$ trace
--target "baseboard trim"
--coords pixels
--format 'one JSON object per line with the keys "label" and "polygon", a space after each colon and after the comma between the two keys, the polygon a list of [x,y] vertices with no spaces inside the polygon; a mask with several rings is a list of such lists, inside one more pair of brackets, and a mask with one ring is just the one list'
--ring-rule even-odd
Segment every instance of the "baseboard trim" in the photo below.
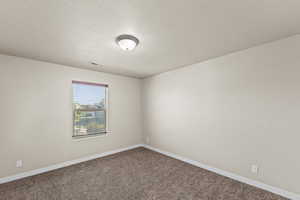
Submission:
{"label": "baseboard trim", "polygon": [[130,146],[128,147],[110,151],[104,152],[105,153],[96,154],[81,158],[73,160],[60,163],[46,167],[33,170],[25,172],[10,176],[6,177],[0,178],[0,184],[1,184],[24,178],[39,174],[51,171],[57,169],[69,166],[83,162],[99,158],[117,153],[145,146],[142,144],[138,144],[136,145]]}
{"label": "baseboard trim", "polygon": [[247,184],[279,195],[287,198],[293,200],[300,200],[300,195],[291,192],[272,186],[251,179],[229,172],[216,168],[206,165],[197,161],[186,158],[169,152],[158,149],[148,145],[144,145],[142,146],[146,148],[157,152],[165,155],[182,161],[193,165],[210,171],[214,172],[218,174]]}
{"label": "baseboard trim", "polygon": [[165,151],[158,149],[148,145],[141,144],[137,144],[132,146],[102,153],[89,156],[57,164],[46,167],[33,170],[6,177],[0,178],[0,184],[1,184],[28,177],[36,175],[58,169],[76,164],[87,161],[103,157],[117,153],[137,148],[142,147],[152,150],[165,155],[182,161],[204,169],[208,170],[227,177],[262,189],[282,196],[288,198],[292,200],[300,200],[300,195],[291,192],[272,186],[266,184],[229,172],[216,168],[206,165],[197,161],[193,160]]}

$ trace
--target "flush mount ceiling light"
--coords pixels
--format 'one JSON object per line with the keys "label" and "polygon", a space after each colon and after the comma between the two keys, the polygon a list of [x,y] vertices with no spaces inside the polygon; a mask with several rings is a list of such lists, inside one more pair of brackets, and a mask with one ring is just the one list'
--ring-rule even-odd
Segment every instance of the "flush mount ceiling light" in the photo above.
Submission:
{"label": "flush mount ceiling light", "polygon": [[131,35],[121,35],[116,38],[116,42],[120,47],[122,49],[126,51],[131,51],[139,44],[139,40],[135,37]]}

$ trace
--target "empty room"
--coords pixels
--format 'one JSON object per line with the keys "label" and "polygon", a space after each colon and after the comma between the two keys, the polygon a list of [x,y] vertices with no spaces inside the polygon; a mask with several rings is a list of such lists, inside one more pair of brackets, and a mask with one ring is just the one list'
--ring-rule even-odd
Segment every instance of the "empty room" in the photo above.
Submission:
{"label": "empty room", "polygon": [[2,0],[0,10],[0,200],[300,200],[300,0],[292,0],[95,0]]}

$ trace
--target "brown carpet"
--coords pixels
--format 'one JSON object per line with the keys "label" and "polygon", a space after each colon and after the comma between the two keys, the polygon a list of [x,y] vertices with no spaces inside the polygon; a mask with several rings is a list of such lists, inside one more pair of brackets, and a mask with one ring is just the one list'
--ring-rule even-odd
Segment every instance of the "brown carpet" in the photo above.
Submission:
{"label": "brown carpet", "polygon": [[0,200],[6,200],[110,200],[285,200],[285,198],[276,195],[216,174],[143,148],[139,148],[132,150],[75,165],[39,175],[0,185]]}

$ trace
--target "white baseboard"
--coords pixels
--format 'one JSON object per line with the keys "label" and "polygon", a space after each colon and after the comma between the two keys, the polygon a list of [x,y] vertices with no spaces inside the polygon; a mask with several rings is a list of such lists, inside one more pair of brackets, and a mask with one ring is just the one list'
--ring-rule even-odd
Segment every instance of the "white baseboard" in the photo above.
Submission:
{"label": "white baseboard", "polygon": [[157,152],[165,155],[182,161],[193,165],[202,168],[216,173],[220,175],[225,176],[230,178],[256,187],[274,193],[292,200],[300,200],[300,195],[272,186],[253,180],[250,179],[239,175],[216,168],[203,164],[197,161],[182,157],[172,153],[164,151],[161,150],[148,145],[144,145],[144,147]]}
{"label": "white baseboard", "polygon": [[157,152],[193,165],[202,168],[216,173],[230,178],[265,190],[282,196],[288,198],[292,200],[300,200],[300,195],[278,188],[244,177],[216,168],[203,164],[197,161],[192,160],[169,152],[163,151],[148,145],[140,144],[135,145],[124,148],[106,152],[85,157],[57,164],[46,167],[33,170],[6,177],[0,178],[0,184],[1,184],[24,178],[54,170],[83,162],[99,158],[117,153],[129,150],[140,147],[144,147]]}
{"label": "white baseboard", "polygon": [[83,162],[99,158],[117,153],[129,150],[140,147],[145,146],[141,144],[137,144],[137,145],[130,146],[125,148],[115,150],[89,156],[73,160],[53,165],[46,167],[33,170],[6,177],[0,178],[0,184],[6,183],[9,182],[23,178],[28,177],[39,174],[43,173],[57,169],[80,163]]}

